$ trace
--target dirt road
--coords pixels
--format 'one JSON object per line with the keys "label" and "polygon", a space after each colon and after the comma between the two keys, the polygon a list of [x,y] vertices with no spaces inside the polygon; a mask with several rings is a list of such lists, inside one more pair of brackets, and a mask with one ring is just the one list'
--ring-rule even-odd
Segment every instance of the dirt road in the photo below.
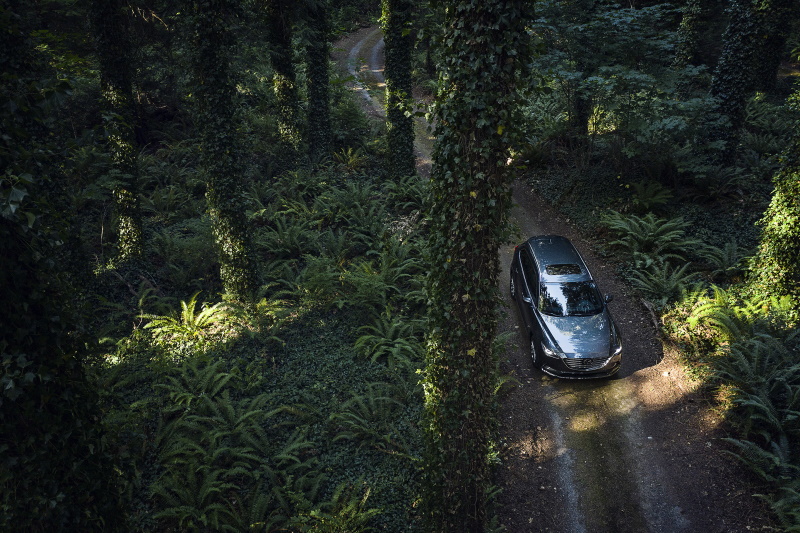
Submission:
{"label": "dirt road", "polygon": [[[497,514],[508,532],[612,533],[645,532],[657,533],[732,532],[770,530],[737,465],[725,454],[719,417],[670,355],[664,355],[653,317],[608,264],[594,254],[590,244],[579,231],[521,181],[515,184],[513,220],[520,228],[520,242],[534,234],[561,234],[571,239],[584,256],[602,291],[615,296],[611,308],[624,339],[624,367],[614,380],[575,381],[551,379],[532,367],[524,326],[508,294],[508,272],[513,246],[500,250],[504,267],[500,281],[508,308],[500,330],[515,332],[516,346],[509,348],[502,370],[516,378],[518,385],[503,393],[501,412],[501,464],[497,472],[500,489]],[[380,109],[380,100],[368,96],[367,87],[379,88],[382,81],[383,42],[378,29],[367,28],[342,41],[337,58],[360,80],[354,88],[373,109]],[[430,138],[420,139],[420,173],[427,175],[430,158]]]}

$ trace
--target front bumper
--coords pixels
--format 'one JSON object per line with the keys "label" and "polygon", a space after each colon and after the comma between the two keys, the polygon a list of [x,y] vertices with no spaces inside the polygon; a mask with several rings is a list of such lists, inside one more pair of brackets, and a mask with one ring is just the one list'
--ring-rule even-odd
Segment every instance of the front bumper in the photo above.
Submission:
{"label": "front bumper", "polygon": [[608,377],[618,372],[621,367],[621,357],[619,354],[614,356],[598,358],[545,358],[541,367],[542,372],[554,377],[572,379],[588,379]]}

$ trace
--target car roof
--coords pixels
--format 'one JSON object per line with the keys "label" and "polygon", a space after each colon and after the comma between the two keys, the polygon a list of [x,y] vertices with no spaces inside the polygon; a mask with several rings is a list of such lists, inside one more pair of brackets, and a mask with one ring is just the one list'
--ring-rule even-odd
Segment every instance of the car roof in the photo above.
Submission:
{"label": "car roof", "polygon": [[539,267],[539,277],[544,282],[570,282],[591,281],[591,275],[584,261],[572,243],[566,237],[554,235],[532,236],[526,243],[537,262]]}

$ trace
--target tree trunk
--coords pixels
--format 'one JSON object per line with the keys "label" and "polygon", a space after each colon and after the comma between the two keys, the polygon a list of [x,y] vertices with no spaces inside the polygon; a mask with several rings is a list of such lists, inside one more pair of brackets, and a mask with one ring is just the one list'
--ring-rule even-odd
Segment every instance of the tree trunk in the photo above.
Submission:
{"label": "tree trunk", "polygon": [[238,147],[235,93],[236,89],[230,71],[229,58],[236,40],[228,24],[238,3],[234,0],[192,0],[189,15],[193,38],[193,67],[195,79],[196,121],[200,131],[203,170],[207,183],[206,195],[220,262],[220,274],[225,291],[237,298],[244,299],[251,297],[257,286],[256,269],[249,238],[243,203],[242,172],[236,155]]}
{"label": "tree trunk", "polygon": [[122,0],[92,0],[93,25],[95,34],[100,71],[102,106],[105,116],[105,124],[114,177],[118,183],[113,192],[117,214],[118,249],[116,262],[125,263],[140,256],[142,252],[142,241],[141,216],[139,204],[138,170],[135,128],[136,116],[133,100],[131,74],[131,48],[128,17],[125,11],[126,3]]}
{"label": "tree trunk", "polygon": [[318,0],[310,15],[309,23],[311,31],[311,37],[307,52],[308,72],[308,129],[309,155],[313,163],[319,163],[330,155],[332,136],[330,114],[329,81],[329,67],[330,45],[329,41],[330,27],[327,0]]}
{"label": "tree trunk", "polygon": [[409,0],[382,0],[384,38],[385,42],[385,71],[387,106],[387,125],[388,169],[390,177],[396,178],[415,174],[414,137],[413,117],[409,114],[413,111],[411,67],[411,55],[413,44],[409,27],[413,2]]}
{"label": "tree trunk", "polygon": [[292,23],[290,15],[290,8],[286,0],[267,0],[266,13],[270,42],[270,57],[274,73],[273,78],[273,85],[278,111],[278,125],[282,142],[294,152],[298,149],[301,139],[298,115],[299,102],[293,58],[292,41]]}
{"label": "tree trunk", "polygon": [[488,0],[481,2],[465,0],[448,4],[446,31],[443,39],[444,75],[435,113],[437,143],[434,153],[430,214],[429,262],[431,270],[426,286],[429,303],[429,333],[425,380],[428,447],[426,470],[426,512],[431,532],[484,532],[486,525],[486,490],[490,482],[488,459],[489,443],[495,427],[493,391],[496,361],[491,348],[497,329],[499,248],[507,239],[513,175],[506,165],[509,149],[515,143],[514,126],[518,125],[516,71],[527,62],[522,56],[525,48],[524,16],[525,0]]}
{"label": "tree trunk", "polygon": [[710,91],[716,102],[713,112],[722,117],[723,121],[709,128],[712,141],[721,141],[724,145],[720,153],[718,163],[727,163],[732,156],[738,140],[738,131],[743,121],[746,104],[754,89],[754,63],[756,55],[757,25],[750,0],[733,0],[730,7],[731,19],[723,38],[723,49],[713,76]]}
{"label": "tree trunk", "polygon": [[[794,312],[791,318],[796,326],[800,321],[800,134],[795,134],[794,140],[782,159],[782,167],[773,180],[775,186],[771,203],[759,224],[763,226],[761,240],[755,260],[750,271],[752,276],[751,287],[755,292],[763,296],[788,297],[792,299]],[[800,90],[795,95],[795,107],[800,107]]]}

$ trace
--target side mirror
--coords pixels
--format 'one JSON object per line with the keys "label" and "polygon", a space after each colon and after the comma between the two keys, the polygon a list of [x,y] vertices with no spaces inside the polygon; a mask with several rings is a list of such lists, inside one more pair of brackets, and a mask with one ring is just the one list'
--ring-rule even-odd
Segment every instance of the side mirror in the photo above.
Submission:
{"label": "side mirror", "polygon": [[529,304],[532,303],[532,298],[524,296],[523,295],[523,300],[524,302]]}
{"label": "side mirror", "polygon": [[606,304],[607,304],[613,301],[613,295],[609,294],[606,294],[604,298]]}

